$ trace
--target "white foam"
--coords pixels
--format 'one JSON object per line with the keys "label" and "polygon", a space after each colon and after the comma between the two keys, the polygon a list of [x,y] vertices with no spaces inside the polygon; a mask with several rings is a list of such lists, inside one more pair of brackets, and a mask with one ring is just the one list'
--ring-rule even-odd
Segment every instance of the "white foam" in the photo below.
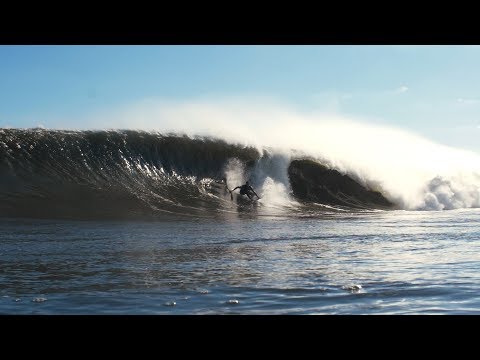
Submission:
{"label": "white foam", "polygon": [[225,167],[224,171],[226,179],[227,187],[231,190],[237,186],[243,185],[246,180],[245,168],[243,163],[239,159],[233,158],[228,161]]}

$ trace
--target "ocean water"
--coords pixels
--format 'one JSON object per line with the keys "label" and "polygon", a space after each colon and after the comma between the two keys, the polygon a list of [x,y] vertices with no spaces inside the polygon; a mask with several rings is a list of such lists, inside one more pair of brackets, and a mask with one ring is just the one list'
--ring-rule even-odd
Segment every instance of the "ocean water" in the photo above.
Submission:
{"label": "ocean water", "polygon": [[335,213],[312,217],[280,216],[263,217],[242,213],[228,219],[172,219],[168,221],[88,221],[2,218],[0,231],[0,313],[5,314],[476,314],[480,313],[480,212],[477,208],[462,210],[418,212],[410,211],[386,211]]}
{"label": "ocean water", "polygon": [[[232,143],[221,139],[129,130],[107,131],[75,131],[32,129],[0,129],[0,314],[479,314],[480,307],[480,158],[476,155],[425,143],[415,139],[399,148],[388,148],[395,142],[383,139],[383,152],[374,147],[363,153],[355,147],[335,153],[323,148],[316,149],[313,137],[309,148],[263,147]],[[251,201],[229,190],[249,181],[261,198]]]}

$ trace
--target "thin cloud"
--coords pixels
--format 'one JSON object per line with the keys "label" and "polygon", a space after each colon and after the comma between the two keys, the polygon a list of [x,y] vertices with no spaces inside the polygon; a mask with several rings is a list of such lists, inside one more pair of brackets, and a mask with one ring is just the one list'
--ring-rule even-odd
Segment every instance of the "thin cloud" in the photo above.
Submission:
{"label": "thin cloud", "polygon": [[397,93],[404,93],[408,91],[410,89],[407,86],[403,85],[401,86],[394,91]]}
{"label": "thin cloud", "polygon": [[465,104],[475,104],[480,102],[480,100],[479,99],[471,98],[459,98],[458,97],[457,102]]}

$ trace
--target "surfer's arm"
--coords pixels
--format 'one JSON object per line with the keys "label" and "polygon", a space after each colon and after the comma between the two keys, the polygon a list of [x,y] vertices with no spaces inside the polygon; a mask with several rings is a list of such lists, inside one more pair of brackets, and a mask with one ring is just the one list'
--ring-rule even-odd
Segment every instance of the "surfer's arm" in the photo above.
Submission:
{"label": "surfer's arm", "polygon": [[229,190],[231,197],[232,202],[233,200],[233,191],[235,191],[235,190],[240,188],[240,186],[238,186],[233,189],[232,190],[228,189],[228,186],[227,189]]}
{"label": "surfer's arm", "polygon": [[258,195],[250,185],[250,190],[256,195],[259,200],[260,198]]}

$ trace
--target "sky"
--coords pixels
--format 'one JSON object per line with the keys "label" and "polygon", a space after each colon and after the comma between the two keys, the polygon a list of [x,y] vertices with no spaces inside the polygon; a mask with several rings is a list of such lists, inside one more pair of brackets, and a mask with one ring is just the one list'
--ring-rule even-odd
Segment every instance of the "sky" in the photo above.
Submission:
{"label": "sky", "polygon": [[[102,127],[102,114],[125,112],[135,121],[135,113],[127,110],[137,109],[146,103],[174,103],[177,108],[193,102],[221,103],[228,99],[243,99],[242,106],[258,107],[264,100],[270,106],[285,106],[307,113],[313,111],[337,115],[370,123],[401,128],[442,144],[480,153],[480,46],[363,46],[319,46],[271,46],[267,45],[245,46],[103,46],[0,46],[0,127],[26,128],[40,126],[48,128],[77,128]],[[123,127],[125,122],[116,123],[110,119],[106,124],[110,127]]]}

